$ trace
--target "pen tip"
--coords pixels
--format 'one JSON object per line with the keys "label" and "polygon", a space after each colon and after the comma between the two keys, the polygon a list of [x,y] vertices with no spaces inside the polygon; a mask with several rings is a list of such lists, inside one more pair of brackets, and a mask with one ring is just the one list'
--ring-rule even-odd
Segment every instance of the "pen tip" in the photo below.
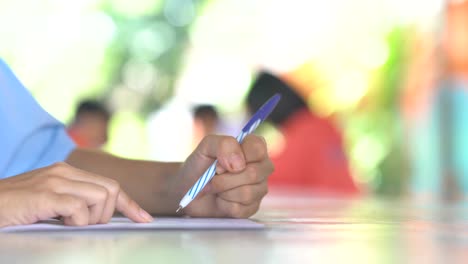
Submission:
{"label": "pen tip", "polygon": [[180,207],[176,210],[176,214],[177,213],[182,209],[184,208],[182,206],[178,206]]}

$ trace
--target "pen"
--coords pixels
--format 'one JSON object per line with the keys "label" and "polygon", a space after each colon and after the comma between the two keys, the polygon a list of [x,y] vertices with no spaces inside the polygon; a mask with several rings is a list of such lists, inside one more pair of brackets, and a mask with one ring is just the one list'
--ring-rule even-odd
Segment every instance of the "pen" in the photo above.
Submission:
{"label": "pen", "polygon": [[[241,131],[236,139],[240,144],[247,135],[251,133],[264,121],[277,105],[281,97],[281,94],[274,94],[267,102],[263,104],[247,123]],[[214,176],[216,171],[217,159],[213,163],[189,190],[182,199],[179,204],[179,207],[176,211],[176,213],[190,204],[200,192],[209,182]]]}

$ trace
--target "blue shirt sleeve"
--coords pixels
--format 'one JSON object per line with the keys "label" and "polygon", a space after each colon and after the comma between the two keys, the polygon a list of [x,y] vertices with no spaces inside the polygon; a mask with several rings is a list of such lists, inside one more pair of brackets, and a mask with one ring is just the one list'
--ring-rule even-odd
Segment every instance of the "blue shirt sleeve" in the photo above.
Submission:
{"label": "blue shirt sleeve", "polygon": [[16,175],[28,171],[50,165],[59,161],[64,161],[75,147],[74,143],[68,136],[63,125],[44,110],[16,77],[9,67],[0,59],[0,179]]}

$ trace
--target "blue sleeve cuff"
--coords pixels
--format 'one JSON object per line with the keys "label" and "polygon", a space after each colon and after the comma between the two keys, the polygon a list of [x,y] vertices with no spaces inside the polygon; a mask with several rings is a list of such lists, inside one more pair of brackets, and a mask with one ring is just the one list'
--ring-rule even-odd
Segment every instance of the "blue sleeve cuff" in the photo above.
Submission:
{"label": "blue sleeve cuff", "polygon": [[47,166],[60,161],[65,161],[70,154],[76,147],[72,140],[70,139],[62,125],[51,126],[45,127],[34,133],[30,136],[21,144],[12,158],[11,163],[7,168],[5,176],[8,177],[23,173],[32,170]]}
{"label": "blue sleeve cuff", "polygon": [[64,161],[75,147],[75,145],[66,133],[63,124],[54,118],[37,103],[31,94],[14,74],[10,68],[0,58],[0,144],[1,148],[0,155],[0,179],[6,177],[15,175],[52,164],[59,161]]}

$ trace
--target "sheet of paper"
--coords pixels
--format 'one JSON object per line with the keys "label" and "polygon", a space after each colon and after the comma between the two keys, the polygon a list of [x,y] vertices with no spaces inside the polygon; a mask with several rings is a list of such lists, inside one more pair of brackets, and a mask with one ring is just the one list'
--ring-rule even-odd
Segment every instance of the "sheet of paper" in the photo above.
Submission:
{"label": "sheet of paper", "polygon": [[157,218],[151,223],[135,223],[128,219],[123,217],[115,217],[107,224],[91,225],[82,227],[64,226],[62,222],[58,220],[48,220],[29,225],[15,226],[1,228],[0,232],[4,232],[57,231],[90,231],[94,230],[98,231],[103,230],[186,230],[209,229],[231,230],[234,229],[263,229],[265,225],[248,219],[207,218],[167,218],[165,217]]}

